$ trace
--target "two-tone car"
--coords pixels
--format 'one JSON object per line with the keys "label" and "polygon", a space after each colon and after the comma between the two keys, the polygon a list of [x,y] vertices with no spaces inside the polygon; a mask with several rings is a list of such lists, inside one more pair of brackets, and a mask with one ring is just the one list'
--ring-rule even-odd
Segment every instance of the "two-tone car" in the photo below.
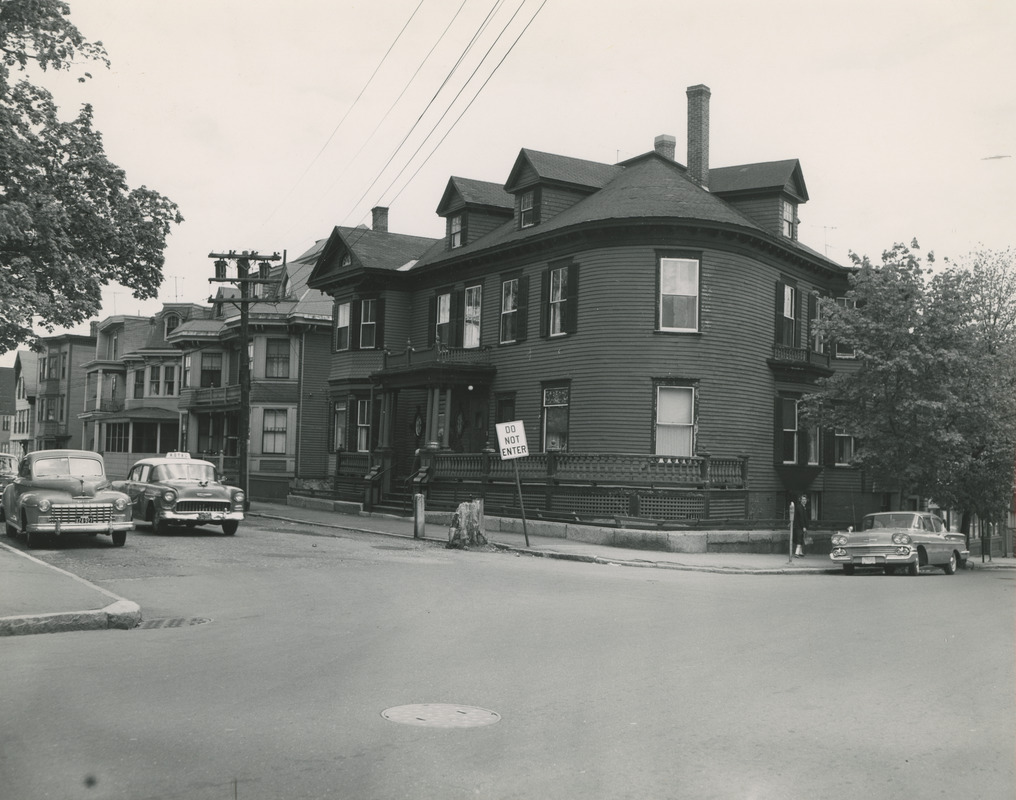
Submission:
{"label": "two-tone car", "polygon": [[96,452],[77,450],[45,450],[31,452],[22,457],[15,478],[4,488],[0,514],[8,536],[25,535],[29,549],[40,546],[47,537],[84,534],[91,535],[111,535],[113,546],[125,545],[127,533],[134,528],[131,505],[127,495],[114,489],[107,478],[102,455]]}
{"label": "two-tone car", "polygon": [[245,495],[242,489],[219,482],[215,466],[210,462],[192,457],[187,452],[172,452],[163,457],[144,458],[131,467],[126,480],[113,484],[129,496],[135,518],[149,522],[155,532],[165,534],[174,526],[220,526],[224,535],[234,535],[244,517]]}
{"label": "two-tone car", "polygon": [[830,557],[834,563],[841,564],[846,575],[853,574],[856,568],[878,568],[889,574],[904,567],[910,575],[918,575],[922,566],[931,565],[941,568],[946,574],[954,574],[959,566],[964,566],[969,555],[964,535],[950,531],[942,519],[932,512],[902,511],[870,513],[863,518],[861,529],[835,533],[831,538],[832,549]]}

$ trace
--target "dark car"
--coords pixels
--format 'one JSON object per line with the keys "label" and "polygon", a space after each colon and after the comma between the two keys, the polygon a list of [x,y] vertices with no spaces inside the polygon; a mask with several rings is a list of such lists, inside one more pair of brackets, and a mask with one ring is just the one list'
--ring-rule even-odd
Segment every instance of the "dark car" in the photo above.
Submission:
{"label": "dark car", "polygon": [[39,546],[44,538],[51,535],[60,536],[75,534],[110,535],[115,546],[125,545],[127,532],[134,528],[129,499],[124,493],[114,490],[106,476],[103,458],[99,453],[76,450],[45,450],[28,453],[22,458],[15,478],[4,488],[0,514],[9,537],[24,534],[30,549]]}
{"label": "dark car", "polygon": [[165,533],[173,526],[219,525],[225,535],[234,535],[244,517],[245,495],[242,490],[219,482],[214,465],[210,462],[193,458],[186,452],[173,452],[165,456],[142,459],[133,465],[126,480],[115,482],[115,486],[129,496],[136,519],[148,521],[156,532]]}
{"label": "dark car", "polygon": [[832,561],[842,565],[845,573],[852,574],[857,567],[870,567],[883,569],[887,574],[904,567],[911,575],[918,575],[921,566],[930,565],[939,567],[948,574],[954,574],[958,566],[964,566],[969,554],[963,534],[951,533],[941,518],[931,512],[895,511],[869,514],[864,517],[861,529],[835,533],[831,538],[832,550],[830,554]]}

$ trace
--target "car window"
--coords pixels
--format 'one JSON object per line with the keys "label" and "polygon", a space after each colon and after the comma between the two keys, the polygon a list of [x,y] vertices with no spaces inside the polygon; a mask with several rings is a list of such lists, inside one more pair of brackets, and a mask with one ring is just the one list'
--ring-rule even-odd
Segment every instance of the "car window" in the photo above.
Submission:
{"label": "car window", "polygon": [[924,516],[923,521],[923,529],[929,532],[934,532],[934,526],[930,518]]}
{"label": "car window", "polygon": [[942,520],[936,516],[937,517],[932,517],[935,532],[940,533],[944,533],[946,529],[944,524]]}

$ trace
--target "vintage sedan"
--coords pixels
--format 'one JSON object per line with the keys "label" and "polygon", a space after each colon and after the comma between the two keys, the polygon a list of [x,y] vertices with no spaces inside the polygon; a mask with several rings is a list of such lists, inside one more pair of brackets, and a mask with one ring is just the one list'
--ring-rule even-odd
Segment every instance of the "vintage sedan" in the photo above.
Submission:
{"label": "vintage sedan", "polygon": [[879,568],[889,574],[902,567],[911,575],[917,575],[923,565],[932,565],[940,568],[947,574],[954,574],[959,566],[964,566],[969,555],[964,535],[950,532],[941,518],[931,512],[894,511],[869,514],[864,517],[861,529],[835,533],[831,538],[832,549],[830,555],[834,563],[842,564],[845,574],[853,574],[856,567]]}
{"label": "vintage sedan", "polygon": [[38,547],[48,535],[61,536],[75,534],[110,535],[115,546],[124,546],[128,532],[134,529],[130,500],[124,493],[114,490],[106,476],[103,457],[95,452],[76,450],[46,450],[28,453],[22,458],[15,479],[4,488],[0,515],[9,536],[24,534],[29,548]]}
{"label": "vintage sedan", "polygon": [[17,456],[9,453],[0,453],[0,491],[13,481],[17,474],[18,461]]}
{"label": "vintage sedan", "polygon": [[172,526],[218,525],[225,535],[234,535],[244,517],[245,495],[241,489],[218,482],[214,465],[207,461],[193,458],[186,452],[172,452],[165,456],[142,459],[133,465],[126,480],[113,484],[129,495],[136,519],[148,521],[157,533],[167,533]]}

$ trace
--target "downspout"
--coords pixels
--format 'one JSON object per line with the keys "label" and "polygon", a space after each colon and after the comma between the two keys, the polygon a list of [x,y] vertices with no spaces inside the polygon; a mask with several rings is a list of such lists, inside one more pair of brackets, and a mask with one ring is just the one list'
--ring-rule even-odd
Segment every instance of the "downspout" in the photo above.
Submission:
{"label": "downspout", "polygon": [[299,351],[298,356],[299,371],[297,411],[297,433],[295,445],[294,478],[300,479],[300,462],[302,447],[304,398],[303,394],[305,383],[305,357],[306,349],[305,345],[306,329],[301,332],[298,342]]}

